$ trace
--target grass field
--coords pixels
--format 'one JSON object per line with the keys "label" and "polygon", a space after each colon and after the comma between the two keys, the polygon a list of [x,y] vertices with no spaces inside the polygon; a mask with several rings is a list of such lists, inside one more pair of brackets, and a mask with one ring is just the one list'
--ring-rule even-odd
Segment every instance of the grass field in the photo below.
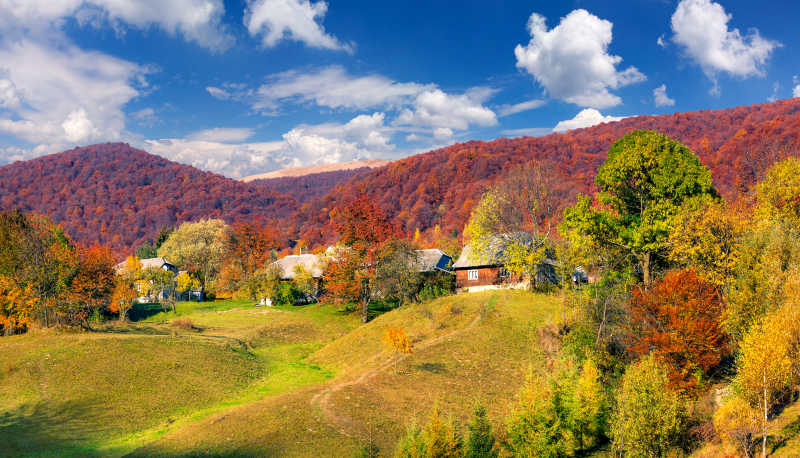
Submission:
{"label": "grass field", "polygon": [[[133,324],[112,324],[90,333],[40,332],[0,339],[0,437],[7,440],[0,455],[17,456],[88,455],[349,456],[370,440],[389,454],[411,417],[424,418],[434,403],[457,419],[466,420],[475,402],[484,403],[494,421],[500,422],[510,408],[529,367],[535,360],[535,344],[540,326],[552,321],[559,306],[556,298],[516,291],[495,291],[447,297],[394,310],[362,326],[355,315],[343,314],[328,305],[264,308],[228,301],[178,304],[178,313],[160,313]],[[399,358],[386,350],[380,340],[386,327],[401,325],[414,342],[414,354]],[[175,325],[188,318],[192,324]]]}

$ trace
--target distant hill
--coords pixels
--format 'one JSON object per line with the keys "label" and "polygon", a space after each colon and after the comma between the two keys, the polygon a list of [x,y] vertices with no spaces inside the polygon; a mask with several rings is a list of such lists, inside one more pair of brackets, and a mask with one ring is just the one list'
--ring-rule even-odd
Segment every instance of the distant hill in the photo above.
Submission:
{"label": "distant hill", "polygon": [[438,224],[444,232],[462,231],[472,208],[484,190],[515,166],[532,160],[553,162],[563,172],[564,178],[573,191],[564,204],[569,204],[578,192],[592,192],[594,177],[612,143],[631,131],[639,129],[657,130],[684,143],[697,153],[704,164],[712,170],[714,183],[727,199],[746,195],[768,167],[777,160],[788,155],[800,155],[800,98],[713,111],[708,110],[659,116],[639,116],[587,128],[536,138],[526,137],[511,139],[503,138],[492,141],[470,141],[406,158],[358,176],[337,187],[327,196],[307,203],[295,217],[299,237],[314,243],[329,242],[335,236],[327,226],[329,211],[360,192],[364,192],[409,234],[418,228],[423,231]]}
{"label": "distant hill", "polygon": [[259,186],[291,197],[301,204],[325,196],[336,186],[345,182],[358,175],[373,170],[369,166],[360,168],[339,170],[296,176],[284,176],[280,177],[255,179],[247,183],[253,186]]}
{"label": "distant hill", "polygon": [[229,221],[282,218],[290,216],[298,206],[295,200],[265,188],[254,187],[222,176],[170,161],[122,143],[106,143],[67,151],[0,167],[0,211],[17,209],[45,214],[62,225],[75,240],[105,242],[121,254],[158,233],[160,228],[186,221],[209,217],[222,218]]}
{"label": "distant hill", "polygon": [[721,110],[635,117],[587,128],[537,138],[527,137],[462,143],[395,161],[379,168],[364,170],[344,170],[246,183],[172,162],[120,143],[95,145],[0,167],[0,210],[20,209],[45,214],[59,222],[78,240],[105,242],[121,252],[155,236],[161,227],[206,217],[219,217],[231,221],[280,219],[280,228],[313,244],[332,242],[336,236],[328,226],[330,211],[362,191],[410,235],[417,228],[424,231],[438,224],[444,232],[461,232],[481,192],[516,166],[532,160],[552,162],[561,170],[565,184],[572,190],[562,204],[571,204],[575,194],[594,190],[593,179],[611,143],[635,129],[655,129],[688,145],[712,171],[716,187],[729,199],[747,195],[769,166],[782,157],[800,154],[800,98]]}
{"label": "distant hill", "polygon": [[289,177],[297,177],[330,172],[354,170],[366,168],[370,169],[382,167],[390,163],[390,161],[382,160],[362,160],[342,163],[323,164],[308,166],[284,169],[266,173],[248,176],[240,180],[246,182],[262,179],[269,179]]}

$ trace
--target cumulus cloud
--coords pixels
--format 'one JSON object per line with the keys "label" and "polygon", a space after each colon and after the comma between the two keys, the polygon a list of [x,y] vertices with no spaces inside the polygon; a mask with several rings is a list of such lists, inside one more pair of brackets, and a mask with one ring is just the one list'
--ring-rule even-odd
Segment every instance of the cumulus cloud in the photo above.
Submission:
{"label": "cumulus cloud", "polygon": [[492,126],[498,123],[495,113],[482,105],[495,92],[487,88],[474,88],[462,94],[449,94],[437,89],[424,91],[418,95],[410,108],[403,109],[394,121],[394,125],[405,125],[439,127],[461,130],[466,130],[471,123],[483,126]]}
{"label": "cumulus cloud", "polygon": [[224,50],[232,44],[233,37],[225,32],[221,22],[224,12],[223,0],[140,0],[136,1],[102,0],[0,0],[0,25],[7,36],[11,34],[40,33],[57,25],[63,18],[74,17],[80,24],[98,27],[108,23],[119,33],[124,33],[125,25],[144,30],[152,26],[157,27],[172,35],[182,35],[186,40],[214,50]]}
{"label": "cumulus cloud", "polygon": [[140,84],[148,70],[141,66],[94,51],[85,51],[67,43],[55,47],[27,39],[14,42],[0,42],[0,65],[5,66],[0,83],[0,99],[6,112],[0,111],[0,131],[10,134],[32,143],[65,146],[73,144],[121,139],[125,125],[124,105],[140,93]]}
{"label": "cumulus cloud", "polygon": [[150,152],[167,158],[174,161],[189,164],[200,169],[222,174],[234,178],[239,178],[263,171],[280,169],[290,159],[281,155],[281,150],[284,146],[283,142],[243,143],[225,143],[201,140],[181,139],[144,140],[144,148]]}
{"label": "cumulus cloud", "polygon": [[537,99],[533,99],[527,101],[515,104],[509,105],[503,105],[497,108],[497,114],[501,117],[503,117],[530,110],[538,108],[546,104],[546,100]]}
{"label": "cumulus cloud", "polygon": [[536,80],[551,96],[580,106],[600,108],[612,107],[621,103],[621,99],[609,91],[634,83],[643,81],[647,78],[639,70],[632,66],[620,71],[616,66],[622,62],[621,57],[608,54],[608,47],[612,40],[612,23],[597,17],[582,9],[573,11],[563,18],[558,26],[548,31],[545,17],[535,13],[530,16],[527,27],[532,39],[526,46],[517,45],[514,52],[517,60],[517,66],[532,75]]}
{"label": "cumulus cloud", "polygon": [[596,109],[588,108],[581,111],[573,118],[569,120],[565,120],[560,122],[553,128],[553,132],[563,132],[574,129],[590,127],[599,124],[622,120],[625,117],[604,116]]}
{"label": "cumulus cloud", "polygon": [[334,108],[365,109],[381,106],[396,106],[407,103],[423,90],[435,87],[416,83],[402,83],[393,81],[381,75],[351,76],[340,66],[332,66],[309,72],[289,71],[270,76],[267,83],[258,88],[253,108],[263,110],[273,110],[281,103],[289,102],[300,103],[312,103],[319,106]]}
{"label": "cumulus cloud", "polygon": [[654,98],[654,102],[657,107],[671,106],[675,106],[675,100],[671,98],[667,95],[666,89],[666,85],[663,84],[655,89],[654,88],[653,94]]}
{"label": "cumulus cloud", "polygon": [[184,138],[145,140],[145,147],[150,151],[176,161],[190,164],[196,167],[236,178],[290,167],[351,161],[384,157],[396,148],[390,142],[394,130],[384,124],[385,114],[378,112],[370,115],[358,115],[346,123],[327,123],[315,125],[302,125],[294,128],[284,134],[281,141],[258,143],[245,142],[252,134],[251,129],[218,128],[197,132]]}
{"label": "cumulus cloud", "polygon": [[244,23],[252,37],[260,36],[262,43],[265,47],[272,47],[284,39],[301,42],[311,47],[352,52],[352,45],[340,42],[337,38],[325,32],[324,27],[320,23],[327,12],[328,4],[322,0],[314,2],[307,0],[249,0],[244,19]]}
{"label": "cumulus cloud", "polygon": [[737,28],[731,29],[727,25],[732,16],[727,14],[723,6],[710,0],[681,0],[671,19],[673,34],[672,40],[683,48],[685,54],[701,67],[706,76],[716,83],[716,75],[721,72],[743,78],[765,75],[763,68],[773,51],[782,45],[776,41],[763,38],[757,29],[751,29],[747,35],[743,35]]}
{"label": "cumulus cloud", "polygon": [[[475,87],[459,94],[445,92],[433,84],[424,84],[413,82],[397,82],[380,75],[353,76],[340,66],[331,66],[319,70],[302,72],[294,70],[269,76],[266,83],[255,90],[234,84],[205,88],[211,95],[224,100],[238,100],[250,103],[253,109],[272,114],[280,107],[287,104],[310,104],[326,108],[355,110],[376,109],[398,113],[390,125],[427,128],[431,134],[434,128],[447,128],[455,130],[466,130],[472,125],[488,126],[497,125],[497,115],[484,105],[497,91],[486,87]],[[517,110],[527,109],[540,102],[530,101],[515,106]]]}

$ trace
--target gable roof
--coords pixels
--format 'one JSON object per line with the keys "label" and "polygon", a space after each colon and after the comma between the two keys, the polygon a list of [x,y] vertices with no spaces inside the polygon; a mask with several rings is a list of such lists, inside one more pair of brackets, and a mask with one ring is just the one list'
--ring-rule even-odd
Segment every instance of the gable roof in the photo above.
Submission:
{"label": "gable roof", "polygon": [[[175,266],[163,257],[157,257],[155,258],[150,258],[140,259],[139,261],[141,269],[156,268],[161,268],[166,265],[170,267],[170,268],[174,268]],[[122,261],[115,266],[115,270],[118,272],[125,270],[127,261]]]}
{"label": "gable roof", "polygon": [[295,278],[295,267],[299,265],[311,273],[313,278],[321,278],[323,275],[322,264],[319,256],[312,254],[304,254],[300,255],[288,255],[271,264],[278,267],[282,271],[281,279],[287,280],[291,280]]}
{"label": "gable roof", "polygon": [[480,253],[472,243],[465,245],[458,259],[452,267],[455,269],[485,266],[500,266],[504,264],[505,251],[508,246],[513,243],[517,243],[525,245],[529,245],[533,243],[531,235],[525,232],[513,232],[515,233],[504,234],[493,236],[489,241],[486,252]]}
{"label": "gable roof", "polygon": [[433,249],[429,249],[415,250],[416,256],[415,263],[419,272],[432,272],[436,270],[440,270],[450,272],[450,264],[452,261],[452,257],[443,252],[442,250],[435,248]]}

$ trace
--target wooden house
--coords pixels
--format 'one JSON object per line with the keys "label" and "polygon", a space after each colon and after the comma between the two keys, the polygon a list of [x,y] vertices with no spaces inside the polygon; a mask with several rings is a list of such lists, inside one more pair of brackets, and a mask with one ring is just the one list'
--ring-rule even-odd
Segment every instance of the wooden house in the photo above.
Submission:
{"label": "wooden house", "polygon": [[[487,289],[508,288],[524,288],[530,284],[531,279],[517,277],[509,273],[505,266],[505,249],[512,243],[532,244],[532,239],[528,233],[518,232],[520,233],[506,234],[495,237],[483,253],[479,252],[473,244],[469,244],[464,247],[458,259],[452,266],[456,276],[456,289],[463,291],[478,291]],[[536,282],[541,284],[548,283],[558,284],[559,280],[555,270],[556,262],[548,257],[537,267]]]}

